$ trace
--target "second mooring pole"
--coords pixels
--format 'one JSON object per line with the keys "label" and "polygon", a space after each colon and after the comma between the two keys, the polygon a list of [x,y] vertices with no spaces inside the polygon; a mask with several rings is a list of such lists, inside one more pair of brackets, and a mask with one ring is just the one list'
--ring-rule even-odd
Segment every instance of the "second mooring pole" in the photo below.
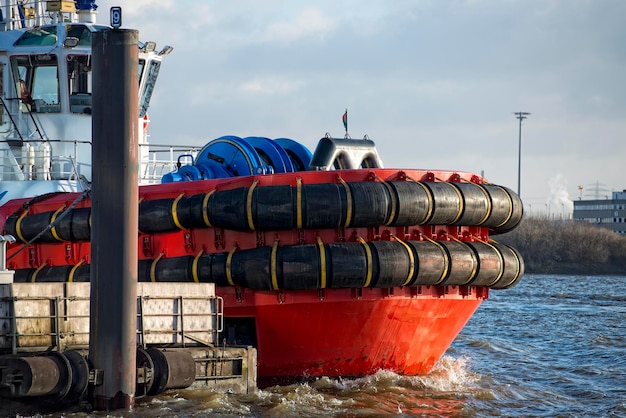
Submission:
{"label": "second mooring pole", "polygon": [[94,368],[102,375],[102,382],[94,387],[92,405],[99,411],[134,407],[136,378],[137,252],[138,207],[138,31],[114,29],[92,33],[93,95],[92,121],[93,157],[91,252],[91,307],[89,356]]}

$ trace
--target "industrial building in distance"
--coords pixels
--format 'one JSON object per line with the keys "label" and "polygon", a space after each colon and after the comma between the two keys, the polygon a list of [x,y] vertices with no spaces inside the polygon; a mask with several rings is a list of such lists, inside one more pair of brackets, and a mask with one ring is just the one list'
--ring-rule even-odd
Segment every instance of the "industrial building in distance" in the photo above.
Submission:
{"label": "industrial building in distance", "polygon": [[612,198],[574,201],[573,220],[588,222],[608,229],[615,232],[620,235],[626,236],[626,189],[618,192],[612,192]]}

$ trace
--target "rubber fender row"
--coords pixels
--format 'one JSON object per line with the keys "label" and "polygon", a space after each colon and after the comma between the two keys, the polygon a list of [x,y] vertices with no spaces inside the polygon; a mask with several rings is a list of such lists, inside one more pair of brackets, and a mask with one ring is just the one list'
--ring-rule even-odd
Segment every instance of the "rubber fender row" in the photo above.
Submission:
{"label": "rubber fender row", "polygon": [[78,351],[69,350],[63,352],[53,351],[44,355],[19,357],[15,356],[0,356],[0,370],[4,370],[0,375],[0,396],[20,398],[44,396],[48,399],[72,401],[77,401],[86,393],[89,381],[89,363]]}
{"label": "rubber fender row", "polygon": [[[54,351],[41,355],[19,357],[15,356],[0,356],[0,389],[0,396],[7,398],[45,397],[49,400],[79,401],[87,392],[92,369],[87,359],[77,351],[67,350],[62,352]],[[135,395],[156,395],[166,390],[186,388],[195,382],[196,368],[194,359],[190,353],[183,351],[169,351],[153,347],[146,350],[137,348],[137,368],[143,372],[141,382],[137,378]]]}
{"label": "rubber fender row", "polygon": [[196,368],[195,361],[191,354],[185,351],[169,350],[153,347],[146,350],[138,348],[136,358],[137,368],[142,370],[144,379],[141,383],[137,378],[136,389],[136,395],[148,395],[153,396],[161,393],[169,389],[181,389],[189,387],[194,383],[196,376]]}
{"label": "rubber fender row", "polygon": [[[514,286],[523,276],[524,264],[521,255],[514,249],[503,244],[495,243],[448,241],[379,241],[363,242],[293,245],[281,246],[275,245],[225,253],[206,254],[139,261],[138,281],[163,282],[212,282],[219,286],[238,286],[260,290],[299,290],[329,288],[344,288],[416,286],[427,285],[468,285],[504,289]],[[15,276],[15,282],[89,281],[89,265],[17,269]]]}
{"label": "rubber fender row", "polygon": [[495,234],[509,231],[520,223],[523,213],[522,202],[516,194],[505,187],[470,183],[426,182],[345,182],[339,183],[307,184],[272,186],[252,186],[175,198],[144,201],[140,204],[139,229],[145,233],[156,233],[182,229],[213,227],[239,231],[260,230],[319,229],[346,227],[405,226],[424,225],[460,225],[489,227]]}
{"label": "rubber fender row", "polygon": [[[25,243],[29,242],[34,238],[40,235],[35,242],[67,242],[90,241],[91,219],[91,208],[73,208],[60,219],[61,209],[54,212],[46,212],[29,215],[25,212],[19,215],[12,215],[8,217],[4,226],[6,233],[13,235],[20,242]],[[59,218],[58,222],[55,221]]]}
{"label": "rubber fender row", "polygon": [[[259,230],[320,229],[346,227],[404,226],[425,225],[464,225],[488,227],[495,234],[507,232],[517,226],[524,214],[520,197],[506,187],[486,184],[439,182],[349,182],[345,183],[333,183],[268,186],[252,186],[158,200],[142,201],[139,206],[139,230],[144,233],[161,233],[184,229],[213,227],[240,231]],[[85,241],[90,239],[90,208],[78,208],[65,215],[55,224],[60,211],[29,215],[25,213],[9,216],[4,229],[22,242],[28,242],[42,232],[37,242]]]}

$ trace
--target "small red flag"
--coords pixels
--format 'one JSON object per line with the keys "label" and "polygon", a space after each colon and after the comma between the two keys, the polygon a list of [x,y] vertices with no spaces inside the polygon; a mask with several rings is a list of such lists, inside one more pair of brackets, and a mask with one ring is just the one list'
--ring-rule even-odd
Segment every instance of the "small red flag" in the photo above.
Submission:
{"label": "small red flag", "polygon": [[342,119],[344,127],[347,134],[348,128],[348,117],[347,108],[345,112],[343,115]]}

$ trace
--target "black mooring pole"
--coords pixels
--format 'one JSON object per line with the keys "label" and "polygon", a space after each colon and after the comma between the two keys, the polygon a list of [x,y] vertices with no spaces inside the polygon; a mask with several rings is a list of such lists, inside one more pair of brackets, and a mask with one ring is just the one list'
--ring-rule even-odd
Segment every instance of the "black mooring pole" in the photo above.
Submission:
{"label": "black mooring pole", "polygon": [[134,404],[136,377],[137,253],[138,205],[138,31],[114,29],[92,32],[93,95],[92,120],[92,154],[93,170],[92,193],[90,328],[89,357],[95,370],[102,372],[102,385],[96,385],[93,392],[92,404],[96,410],[131,408]]}

